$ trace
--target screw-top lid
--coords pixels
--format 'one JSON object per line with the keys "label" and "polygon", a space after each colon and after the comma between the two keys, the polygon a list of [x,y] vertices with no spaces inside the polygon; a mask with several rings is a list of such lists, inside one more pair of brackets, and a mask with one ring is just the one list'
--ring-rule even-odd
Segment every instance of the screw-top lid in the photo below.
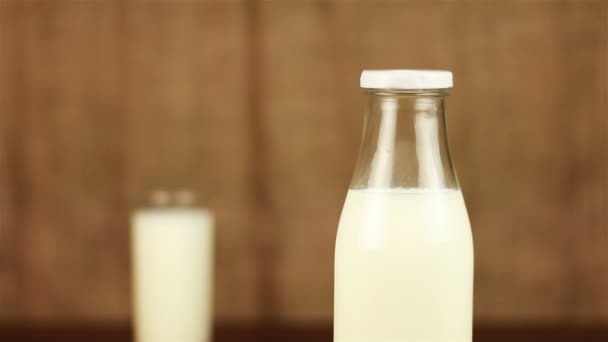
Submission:
{"label": "screw-top lid", "polygon": [[411,70],[403,69],[401,70],[364,70],[361,75],[360,82],[360,87],[368,89],[393,89],[406,90],[429,89],[445,89],[453,87],[453,81],[452,72],[439,70]]}

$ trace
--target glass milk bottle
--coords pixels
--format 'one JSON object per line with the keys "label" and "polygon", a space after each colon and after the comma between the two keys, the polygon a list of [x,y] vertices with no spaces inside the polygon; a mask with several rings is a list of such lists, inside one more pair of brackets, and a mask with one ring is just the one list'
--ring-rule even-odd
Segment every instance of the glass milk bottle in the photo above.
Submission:
{"label": "glass milk bottle", "polygon": [[446,134],[445,105],[447,90],[452,87],[452,73],[444,71],[407,70],[367,70],[362,73],[360,83],[367,96],[362,142],[353,177],[345,201],[338,228],[335,253],[334,342],[439,341],[443,342],[472,341],[473,245],[468,216],[452,163]]}

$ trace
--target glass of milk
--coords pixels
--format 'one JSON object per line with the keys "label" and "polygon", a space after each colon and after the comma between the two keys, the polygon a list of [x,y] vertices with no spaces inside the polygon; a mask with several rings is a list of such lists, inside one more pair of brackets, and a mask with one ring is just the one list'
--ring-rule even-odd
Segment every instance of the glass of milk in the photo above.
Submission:
{"label": "glass of milk", "polygon": [[194,194],[186,189],[177,191],[155,191],[151,193],[148,204],[133,211],[131,219],[131,239],[135,336],[138,342],[210,342],[212,321],[213,248],[214,230],[214,218],[210,210],[196,205]]}
{"label": "glass of milk", "polygon": [[334,342],[406,341],[417,342],[470,342],[472,338],[473,270],[473,242],[468,216],[451,160],[446,131],[445,108],[447,90],[452,87],[452,73],[447,71],[411,70],[367,70],[362,73],[360,83],[367,97],[361,146],[353,177],[345,201],[338,228],[335,253]]}

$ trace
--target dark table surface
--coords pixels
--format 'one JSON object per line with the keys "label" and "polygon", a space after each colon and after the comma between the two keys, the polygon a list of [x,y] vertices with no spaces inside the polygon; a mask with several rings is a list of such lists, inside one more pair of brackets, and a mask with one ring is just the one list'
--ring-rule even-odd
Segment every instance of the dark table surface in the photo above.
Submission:
{"label": "dark table surface", "polygon": [[[506,342],[549,341],[553,342],[570,341],[593,342],[597,341],[608,342],[608,324],[536,324],[532,323],[520,324],[501,324],[477,323],[474,330],[474,342]],[[0,325],[0,342],[32,342],[37,341],[60,342],[122,342],[133,341],[131,327],[126,324],[81,324],[8,324]],[[304,324],[288,324],[274,323],[264,324],[242,323],[224,323],[216,325],[214,332],[214,342],[258,341],[315,342],[332,341],[331,323]]]}

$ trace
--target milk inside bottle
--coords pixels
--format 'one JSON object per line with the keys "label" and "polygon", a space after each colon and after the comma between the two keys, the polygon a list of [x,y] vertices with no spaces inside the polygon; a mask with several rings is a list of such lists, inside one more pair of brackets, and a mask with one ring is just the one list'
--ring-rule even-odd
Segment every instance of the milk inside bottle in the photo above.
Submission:
{"label": "milk inside bottle", "polygon": [[346,197],[338,228],[335,251],[334,342],[380,342],[407,341],[463,342],[472,340],[473,245],[469,219],[453,167],[446,135],[445,104],[448,89],[452,87],[452,73],[444,71],[407,70],[376,70],[362,72],[361,85],[367,96],[362,142],[352,181]]}

